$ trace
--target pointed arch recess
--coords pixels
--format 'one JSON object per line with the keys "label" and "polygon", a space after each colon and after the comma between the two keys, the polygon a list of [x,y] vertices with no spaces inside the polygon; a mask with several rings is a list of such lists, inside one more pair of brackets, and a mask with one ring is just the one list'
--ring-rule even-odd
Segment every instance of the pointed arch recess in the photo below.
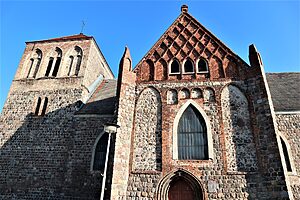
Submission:
{"label": "pointed arch recess", "polygon": [[[294,173],[295,171],[295,166],[293,160],[293,158],[290,145],[287,139],[283,134],[279,133],[278,136],[280,142],[278,142],[278,143],[280,147],[279,147],[281,158],[282,161],[284,165],[284,169],[289,173]],[[288,169],[289,168],[291,169]]]}
{"label": "pointed arch recess", "polygon": [[138,97],[135,114],[134,137],[133,163],[133,170],[138,171],[150,171],[161,170],[161,161],[162,157],[161,152],[161,114],[161,99],[159,91],[152,87],[148,87],[143,90]]}
{"label": "pointed arch recess", "polygon": [[248,100],[243,92],[237,87],[231,84],[229,84],[222,89],[221,96],[222,118],[224,128],[227,169],[230,172],[238,172],[236,171],[247,172],[256,171],[258,167],[257,164],[256,150],[254,138],[252,129],[251,124]]}
{"label": "pointed arch recess", "polygon": [[173,159],[178,159],[178,140],[177,142],[178,126],[179,122],[182,115],[187,108],[192,105],[193,107],[197,109],[202,116],[204,120],[206,127],[207,135],[208,155],[208,159],[213,159],[213,142],[211,128],[210,124],[210,120],[203,109],[194,101],[190,99],[180,108],[174,120],[173,127],[173,140],[172,138],[173,146]]}
{"label": "pointed arch recess", "polygon": [[92,150],[92,157],[90,167],[90,171],[95,171],[94,168],[95,156],[97,145],[102,137],[103,137],[106,132],[103,130],[101,132],[97,137],[94,143]]}
{"label": "pointed arch recess", "polygon": [[195,199],[193,200],[201,200],[205,199],[205,191],[200,181],[191,173],[183,169],[178,169],[180,170],[173,171],[169,173],[160,180],[157,187],[156,192],[156,199],[163,200],[168,200],[168,193],[170,188],[170,184],[177,179],[181,179],[188,183],[195,193]]}

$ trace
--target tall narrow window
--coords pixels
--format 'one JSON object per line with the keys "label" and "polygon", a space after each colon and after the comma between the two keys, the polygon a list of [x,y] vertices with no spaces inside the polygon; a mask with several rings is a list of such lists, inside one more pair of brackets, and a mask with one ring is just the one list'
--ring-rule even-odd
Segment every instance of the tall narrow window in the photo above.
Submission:
{"label": "tall narrow window", "polygon": [[32,68],[34,60],[32,57],[30,60],[30,65],[28,73],[26,78],[28,78],[30,75]]}
{"label": "tall narrow window", "polygon": [[191,105],[186,108],[179,121],[178,128],[177,140],[178,146],[178,159],[185,160],[201,160],[208,159],[208,151],[207,134],[206,125],[204,120],[202,116],[199,112],[194,106]]}
{"label": "tall narrow window", "polygon": [[38,49],[36,51],[37,58],[35,59],[37,60],[36,63],[32,77],[35,78],[40,66],[41,61],[42,57],[42,51]]}
{"label": "tall narrow window", "polygon": [[56,47],[55,52],[56,50],[57,55],[55,64],[52,74],[52,76],[56,77],[58,72],[59,68],[61,62],[62,52],[60,48]]}
{"label": "tall narrow window", "polygon": [[41,115],[44,116],[46,112],[48,102],[48,98],[46,97],[45,96],[44,103]]}
{"label": "tall narrow window", "polygon": [[281,142],[284,156],[285,161],[287,170],[288,172],[292,172],[291,164],[290,161],[288,152],[287,147],[283,139],[280,137]]}
{"label": "tall narrow window", "polygon": [[184,64],[184,72],[186,73],[190,73],[194,72],[194,68],[193,64],[191,60],[187,59],[185,63]]}
{"label": "tall narrow window", "polygon": [[37,58],[37,62],[33,76],[33,78],[35,78],[37,73],[38,72],[41,61],[41,58]]}
{"label": "tall narrow window", "polygon": [[52,75],[52,76],[56,77],[58,72],[61,61],[61,57],[57,57],[56,61]]}
{"label": "tall narrow window", "polygon": [[196,72],[204,73],[208,72],[208,68],[207,63],[202,57],[198,62],[198,71]]}
{"label": "tall narrow window", "polygon": [[77,62],[75,71],[75,75],[78,76],[80,68],[82,58],[79,54],[77,57]]}
{"label": "tall narrow window", "polygon": [[45,75],[47,78],[49,76],[53,63],[53,59],[54,61],[53,57],[50,57],[49,61]]}
{"label": "tall narrow window", "polygon": [[35,113],[33,114],[38,115],[39,113],[41,103],[41,99],[39,96],[36,106]]}
{"label": "tall narrow window", "polygon": [[82,49],[80,47],[76,46],[75,49],[75,50],[77,54],[77,59],[75,71],[74,75],[78,76],[80,69],[82,58]]}
{"label": "tall narrow window", "polygon": [[67,76],[70,76],[71,71],[73,63],[74,58],[75,57],[71,56],[69,58],[69,63],[70,63],[68,72]]}
{"label": "tall narrow window", "polygon": [[105,166],[105,162],[107,149],[108,139],[108,133],[104,133],[100,139],[99,140],[96,146],[94,154],[93,169],[93,170],[98,171],[103,171]]}
{"label": "tall narrow window", "polygon": [[180,73],[180,66],[178,61],[177,60],[173,60],[170,67],[170,71],[171,75],[173,73],[177,74],[175,73]]}

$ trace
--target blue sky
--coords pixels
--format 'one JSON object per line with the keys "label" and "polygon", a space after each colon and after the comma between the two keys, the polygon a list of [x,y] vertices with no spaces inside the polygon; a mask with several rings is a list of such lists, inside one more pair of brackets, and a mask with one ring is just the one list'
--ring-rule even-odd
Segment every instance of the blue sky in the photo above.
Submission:
{"label": "blue sky", "polygon": [[285,72],[289,71],[300,72],[300,1],[277,1],[224,1],[218,0],[210,1],[102,1],[17,1],[0,0],[0,111],[1,111],[7,96],[13,78],[25,47],[25,41],[38,40],[76,34],[80,33],[82,20],[86,23],[83,34],[94,36],[115,75],[117,75],[117,70],[120,58],[126,44],[130,49],[134,66],[139,61],[177,17],[180,13],[181,4],[187,4],[189,8],[189,13],[213,33],[230,48],[248,63],[248,45],[254,43],[260,52],[262,57],[266,72]]}

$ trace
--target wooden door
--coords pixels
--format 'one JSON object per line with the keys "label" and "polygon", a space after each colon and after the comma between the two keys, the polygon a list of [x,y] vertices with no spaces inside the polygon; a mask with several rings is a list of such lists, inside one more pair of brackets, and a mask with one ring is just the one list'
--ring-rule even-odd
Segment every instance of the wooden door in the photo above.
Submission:
{"label": "wooden door", "polygon": [[193,200],[195,199],[195,195],[192,189],[189,184],[185,181],[181,179],[180,179],[173,182],[171,182],[170,187],[168,194],[168,196],[169,200]]}

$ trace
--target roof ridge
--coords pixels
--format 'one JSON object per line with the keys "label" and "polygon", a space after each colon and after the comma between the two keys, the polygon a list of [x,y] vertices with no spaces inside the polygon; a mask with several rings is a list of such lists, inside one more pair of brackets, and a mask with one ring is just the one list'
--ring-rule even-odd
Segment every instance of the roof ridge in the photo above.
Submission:
{"label": "roof ridge", "polygon": [[47,39],[41,40],[29,41],[25,43],[43,42],[57,41],[66,40],[70,40],[85,39],[89,39],[93,38],[92,36],[88,36],[83,34],[84,33],[82,33],[78,34],[65,36],[54,38]]}

